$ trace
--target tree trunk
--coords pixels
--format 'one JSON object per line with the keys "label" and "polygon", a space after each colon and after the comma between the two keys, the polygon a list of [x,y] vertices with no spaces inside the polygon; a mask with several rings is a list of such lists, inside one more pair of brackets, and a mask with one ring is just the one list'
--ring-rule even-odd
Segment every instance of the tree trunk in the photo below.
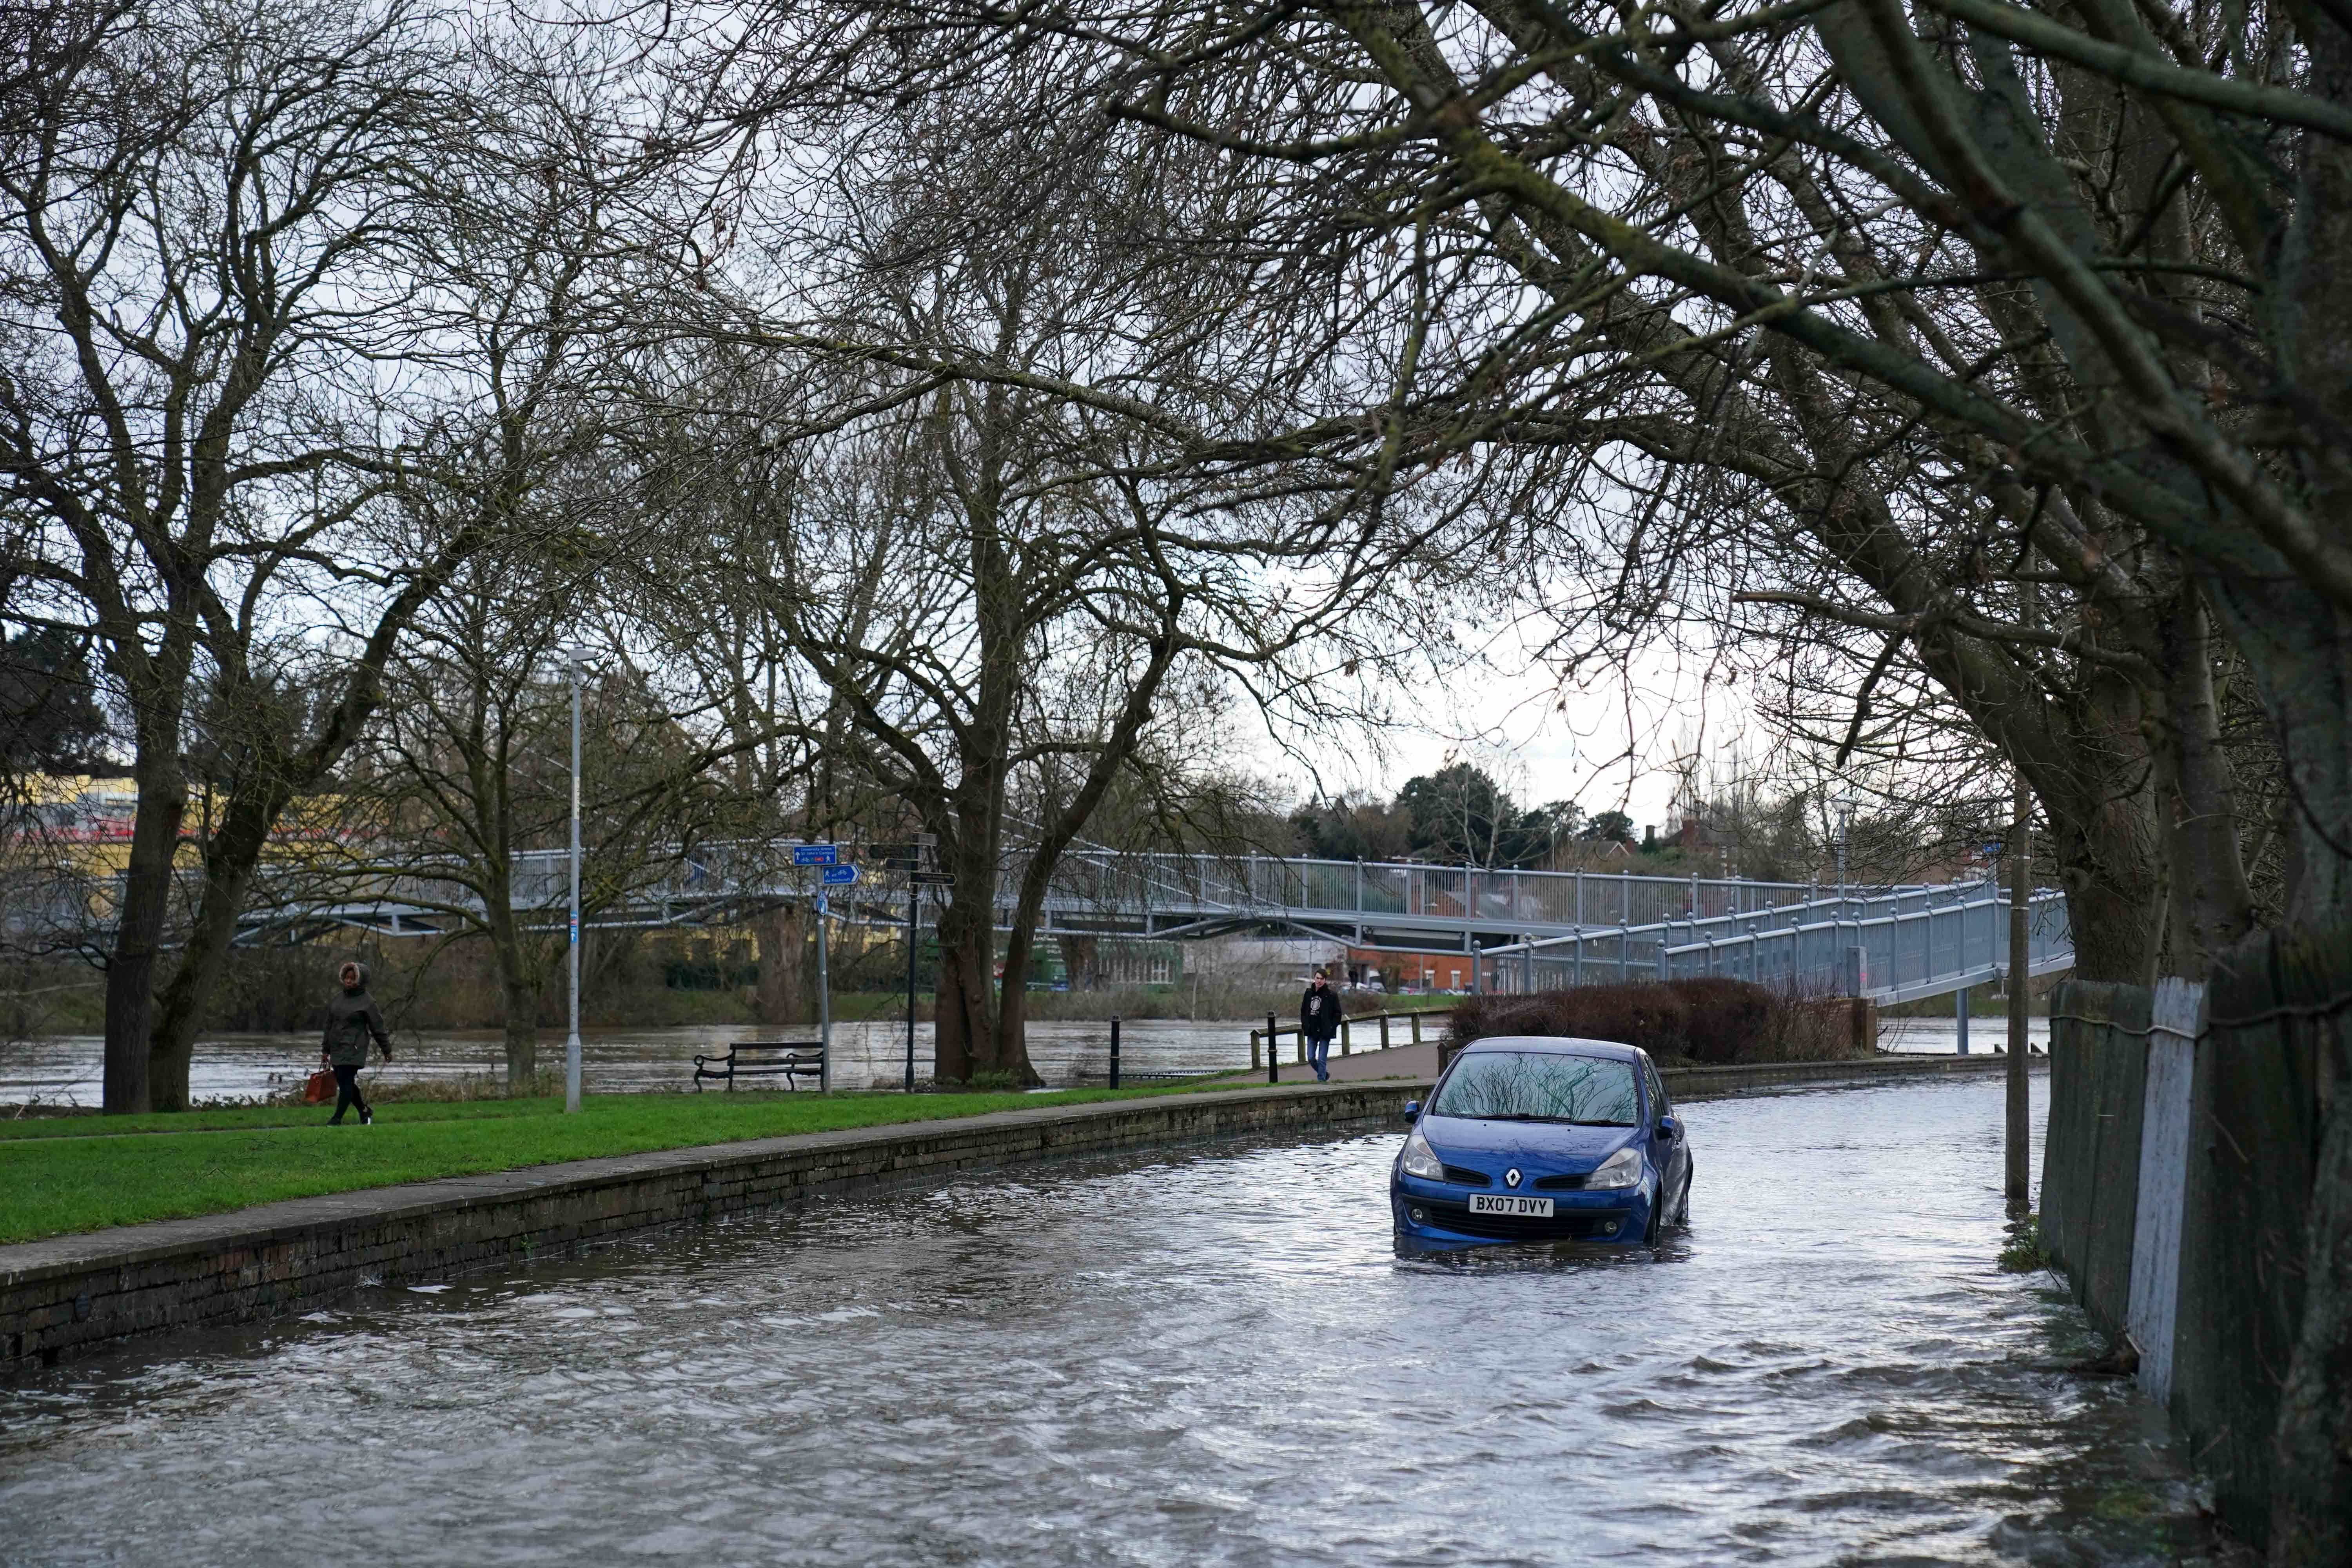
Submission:
{"label": "tree trunk", "polygon": [[507,918],[489,921],[489,933],[499,970],[503,1001],[504,1047],[508,1094],[513,1096],[526,1095],[534,1088],[538,1068],[537,1047],[541,998],[539,976],[523,948],[524,938],[509,911]]}
{"label": "tree trunk", "polygon": [[527,1096],[536,1087],[539,994],[537,984],[518,976],[501,975],[504,1005],[504,1047],[507,1089],[509,1096]]}
{"label": "tree trunk", "polygon": [[[2320,1019],[2322,1124],[2305,1223],[2305,1291],[2296,1345],[2284,1376],[2277,1426],[2269,1560],[2279,1565],[2344,1561],[2352,1527],[2352,1052],[2340,1004]],[[2214,604],[2249,661],[2280,742],[2291,796],[2288,923],[2315,934],[2352,918],[2352,755],[2344,718],[2352,709],[2352,632],[2343,616],[2297,583],[2283,580],[2258,585],[2240,582],[2213,587]]]}
{"label": "tree trunk", "polygon": [[150,1037],[150,1095],[153,1110],[176,1111],[189,1109],[189,1075],[194,1035],[215,988],[268,833],[287,803],[288,790],[276,784],[241,790],[230,796],[223,816],[205,847],[204,880],[196,911],[177,964],[159,994]]}
{"label": "tree trunk", "polygon": [[141,1113],[154,1109],[150,1060],[159,952],[171,902],[177,846],[187,808],[186,782],[177,761],[175,721],[162,735],[142,731],[133,769],[138,798],[128,865],[106,978],[105,1046],[102,1109],[108,1114]]}
{"label": "tree trunk", "polygon": [[769,911],[759,926],[760,972],[756,1001],[761,1022],[774,1026],[809,1021],[812,985],[807,963],[808,931],[806,910],[799,904],[785,904]]}
{"label": "tree trunk", "polygon": [[936,1011],[934,1080],[939,1084],[969,1083],[977,1072],[993,1070],[996,1039],[993,1001],[992,936],[987,914],[974,915],[971,901],[959,895],[940,916],[938,928],[940,967],[935,996]]}
{"label": "tree trunk", "polygon": [[2214,956],[2237,945],[2255,929],[2253,900],[2242,851],[2233,771],[2222,748],[2212,676],[2212,635],[2204,601],[2193,586],[2185,587],[2166,628],[2166,700],[2158,731],[2150,743],[2159,764],[2159,817],[2167,837],[2169,931],[2165,973],[2200,982],[2207,977]]}
{"label": "tree trunk", "polygon": [[1044,1081],[1028,1057],[1025,1047],[1025,1030],[1027,971],[1034,939],[1032,926],[1018,921],[1006,943],[1001,998],[989,1071],[1006,1075],[1024,1088],[1041,1087]]}
{"label": "tree trunk", "polygon": [[2041,796],[2050,830],[2049,852],[2056,861],[2060,884],[2066,894],[2069,925],[2075,953],[2075,973],[2079,978],[2144,984],[2149,956],[2162,939],[2163,915],[2158,896],[2163,879],[2153,854],[2153,826],[2137,799],[2107,799],[2074,811]]}

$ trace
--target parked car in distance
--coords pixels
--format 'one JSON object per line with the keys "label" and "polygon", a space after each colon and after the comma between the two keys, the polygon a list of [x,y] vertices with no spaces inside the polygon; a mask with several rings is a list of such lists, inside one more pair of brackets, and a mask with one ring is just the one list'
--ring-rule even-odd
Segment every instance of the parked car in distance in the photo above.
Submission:
{"label": "parked car in distance", "polygon": [[1399,1242],[1433,1249],[1503,1242],[1575,1241],[1607,1247],[1655,1246],[1664,1226],[1686,1223],[1694,1164],[1686,1138],[1646,1052],[1622,1043],[1550,1037],[1495,1037],[1472,1042],[1456,1055],[1425,1102],[1406,1107],[1415,1121],[1391,1170],[1391,1201]]}

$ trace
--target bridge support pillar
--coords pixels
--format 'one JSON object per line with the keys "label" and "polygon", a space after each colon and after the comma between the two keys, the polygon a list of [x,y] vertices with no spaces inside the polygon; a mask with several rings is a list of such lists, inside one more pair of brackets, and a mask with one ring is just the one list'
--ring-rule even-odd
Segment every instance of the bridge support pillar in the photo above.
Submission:
{"label": "bridge support pillar", "polygon": [[1957,1038],[1958,1055],[1966,1056],[1970,1054],[1969,1026],[1970,1023],[1970,999],[1969,988],[1963,985],[1956,994]]}
{"label": "bridge support pillar", "polygon": [[1867,962],[1867,949],[1861,946],[1849,946],[1843,950],[1843,976],[1846,996],[1857,998],[1863,996],[1868,988]]}

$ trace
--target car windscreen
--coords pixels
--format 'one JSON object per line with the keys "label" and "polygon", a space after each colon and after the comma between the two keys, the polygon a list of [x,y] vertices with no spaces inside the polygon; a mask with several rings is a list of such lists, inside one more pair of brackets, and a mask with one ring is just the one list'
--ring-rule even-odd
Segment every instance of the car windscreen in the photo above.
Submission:
{"label": "car windscreen", "polygon": [[1634,1126],[1639,1116],[1634,1067],[1625,1060],[1556,1053],[1493,1051],[1466,1054],[1454,1066],[1430,1110],[1434,1116],[1557,1121],[1611,1126]]}

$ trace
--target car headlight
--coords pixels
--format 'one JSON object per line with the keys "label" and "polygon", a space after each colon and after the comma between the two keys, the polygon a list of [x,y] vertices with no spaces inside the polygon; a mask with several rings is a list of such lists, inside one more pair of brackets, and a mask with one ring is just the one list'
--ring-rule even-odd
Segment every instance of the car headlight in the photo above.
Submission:
{"label": "car headlight", "polygon": [[1416,1129],[1407,1137],[1401,1158],[1401,1167],[1404,1173],[1422,1179],[1444,1180],[1444,1166],[1420,1131]]}
{"label": "car headlight", "polygon": [[1622,1189],[1636,1185],[1642,1177],[1643,1163],[1638,1148],[1629,1145],[1614,1152],[1587,1176],[1584,1184],[1586,1189]]}

